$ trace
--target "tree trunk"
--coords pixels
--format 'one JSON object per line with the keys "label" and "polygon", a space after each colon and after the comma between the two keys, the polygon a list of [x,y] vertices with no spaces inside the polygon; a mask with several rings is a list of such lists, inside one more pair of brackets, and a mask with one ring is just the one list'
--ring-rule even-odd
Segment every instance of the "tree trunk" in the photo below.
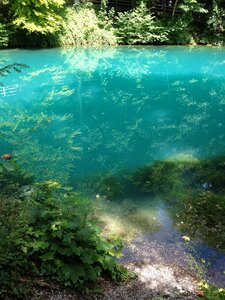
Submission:
{"label": "tree trunk", "polygon": [[173,10],[172,13],[172,17],[174,17],[177,6],[179,0],[176,0],[174,4]]}

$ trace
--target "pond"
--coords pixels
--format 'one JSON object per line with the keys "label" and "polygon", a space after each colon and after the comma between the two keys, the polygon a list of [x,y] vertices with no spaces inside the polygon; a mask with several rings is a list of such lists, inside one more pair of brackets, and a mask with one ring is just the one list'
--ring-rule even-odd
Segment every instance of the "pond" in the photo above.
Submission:
{"label": "pond", "polygon": [[[14,160],[3,163],[3,167],[12,172],[15,163],[40,181],[50,181],[81,191],[94,199],[102,209],[101,217],[105,226],[109,226],[133,240],[133,245],[141,243],[149,259],[151,249],[160,248],[159,254],[166,260],[165,249],[169,249],[174,256],[174,262],[183,266],[185,260],[190,266],[190,261],[204,269],[205,276],[217,285],[224,286],[225,257],[222,253],[225,249],[225,236],[220,236],[224,229],[225,209],[223,191],[225,184],[225,49],[204,47],[117,47],[98,49],[71,48],[39,50],[13,50],[1,51],[0,64],[22,63],[29,66],[20,73],[12,73],[1,79],[0,94],[0,125],[1,153],[12,153]],[[124,250],[125,258],[140,260],[139,254],[132,254],[129,246]],[[128,228],[132,228],[132,234],[128,234]],[[209,215],[212,210],[216,218]]]}

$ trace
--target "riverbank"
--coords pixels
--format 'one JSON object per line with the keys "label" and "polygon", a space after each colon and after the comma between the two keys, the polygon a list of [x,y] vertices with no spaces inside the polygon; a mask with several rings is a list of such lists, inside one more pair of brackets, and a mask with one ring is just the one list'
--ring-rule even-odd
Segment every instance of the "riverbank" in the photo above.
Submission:
{"label": "riverbank", "polygon": [[166,266],[160,265],[153,265],[144,263],[139,265],[126,265],[129,269],[136,272],[138,276],[138,278],[125,284],[117,285],[105,280],[100,280],[96,286],[95,291],[83,295],[80,293],[70,290],[63,289],[57,286],[40,286],[37,288],[32,300],[42,299],[49,300],[90,300],[94,299],[109,300],[136,300],[153,299],[157,300],[162,299],[180,300],[182,299],[191,300],[195,299],[201,294],[195,278],[191,275],[181,269],[172,269]]}

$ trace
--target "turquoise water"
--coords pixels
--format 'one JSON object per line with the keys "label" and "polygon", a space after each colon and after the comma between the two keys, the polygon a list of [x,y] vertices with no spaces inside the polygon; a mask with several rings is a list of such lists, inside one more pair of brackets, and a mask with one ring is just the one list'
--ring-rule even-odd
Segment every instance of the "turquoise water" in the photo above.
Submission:
{"label": "turquoise water", "polygon": [[181,155],[189,155],[199,158],[225,154],[225,49],[197,47],[120,47],[105,49],[84,49],[77,48],[41,50],[23,50],[1,51],[0,60],[2,65],[15,62],[28,64],[29,68],[24,70],[19,74],[13,73],[1,79],[3,85],[0,89],[1,152],[12,153],[17,163],[40,179],[52,179],[68,182],[72,176],[82,176],[95,172],[116,171],[143,165],[158,159],[163,159]]}
{"label": "turquoise water", "polygon": [[[0,154],[13,153],[13,162],[41,181],[52,180],[71,185],[76,187],[76,181],[94,174],[120,173],[124,170],[133,170],[146,164],[179,156],[194,159],[201,159],[225,155],[225,49],[200,47],[120,47],[116,48],[96,49],[75,48],[40,50],[14,50],[0,51],[0,64],[22,63],[30,66],[19,73],[13,73],[1,78],[0,95],[0,136],[1,146]],[[179,259],[174,255],[176,262],[184,260],[182,256],[186,250],[187,257],[193,249],[197,257],[209,259],[211,266],[207,274],[214,273],[214,282],[221,284],[224,280],[225,257],[216,250],[205,245],[200,241],[189,249],[166,213],[159,206],[151,207],[132,206],[128,199],[126,205],[116,204],[118,208],[109,205],[109,212],[104,218],[119,231],[127,227],[135,231],[150,227],[157,230],[159,225],[163,228],[154,235],[140,235],[134,243],[147,246],[146,254],[150,256],[149,245],[159,248],[159,257],[169,249],[178,253]],[[6,169],[14,171],[11,162],[4,162]],[[120,214],[121,220],[116,221],[115,214]],[[202,190],[210,184],[202,182]],[[90,188],[84,184],[84,189]],[[122,226],[119,221],[125,221]],[[168,264],[167,257],[163,257]]]}

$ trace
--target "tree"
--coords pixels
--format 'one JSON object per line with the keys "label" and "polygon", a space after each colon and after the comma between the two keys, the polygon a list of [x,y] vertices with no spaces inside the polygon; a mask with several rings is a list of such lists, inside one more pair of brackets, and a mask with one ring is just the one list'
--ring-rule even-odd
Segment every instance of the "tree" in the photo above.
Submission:
{"label": "tree", "polygon": [[10,9],[12,22],[18,28],[27,30],[30,33],[38,33],[45,34],[52,33],[58,31],[62,22],[62,18],[59,16],[58,12],[59,8],[63,6],[65,0],[18,0],[13,2]]}

